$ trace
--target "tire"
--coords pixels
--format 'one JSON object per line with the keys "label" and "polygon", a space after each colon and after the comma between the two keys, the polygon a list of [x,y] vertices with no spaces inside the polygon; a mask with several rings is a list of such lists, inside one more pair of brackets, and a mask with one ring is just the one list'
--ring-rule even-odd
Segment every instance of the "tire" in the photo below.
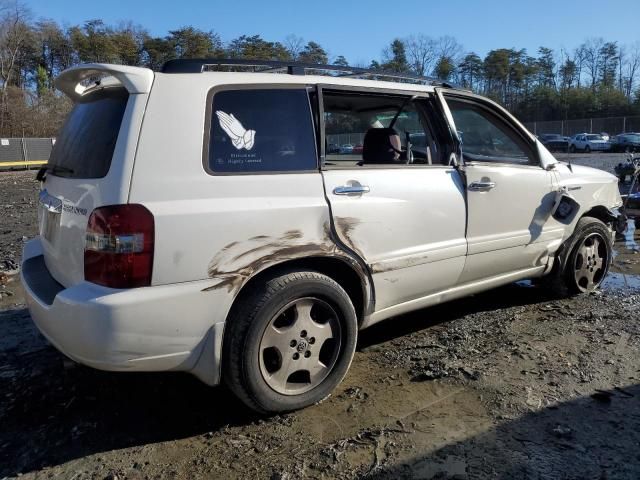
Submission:
{"label": "tire", "polygon": [[[556,267],[549,277],[545,279],[544,284],[560,296],[566,296],[594,291],[599,287],[606,276],[611,265],[613,248],[611,232],[603,222],[593,217],[583,217],[578,222],[573,233],[561,248],[558,255]],[[593,240],[598,240],[595,245]]]}
{"label": "tire", "polygon": [[624,153],[628,153],[627,154],[632,152],[632,148],[628,146],[626,147],[625,148]]}
{"label": "tire", "polygon": [[590,153],[591,151],[591,149],[589,145],[586,145],[584,151],[586,153]]}
{"label": "tire", "polygon": [[350,298],[341,286],[329,277],[314,271],[281,273],[255,286],[238,300],[227,321],[222,359],[223,379],[232,392],[250,408],[260,413],[274,413],[296,410],[319,402],[326,398],[342,380],[349,368],[355,351],[358,327],[356,314]]}
{"label": "tire", "polygon": [[569,153],[574,153],[576,152],[576,148],[575,145],[570,145],[569,148]]}

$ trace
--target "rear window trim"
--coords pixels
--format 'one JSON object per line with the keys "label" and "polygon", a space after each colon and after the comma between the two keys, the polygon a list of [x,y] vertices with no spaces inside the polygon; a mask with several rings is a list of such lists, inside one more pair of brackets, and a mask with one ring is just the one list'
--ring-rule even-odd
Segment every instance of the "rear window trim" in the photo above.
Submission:
{"label": "rear window trim", "polygon": [[[273,83],[255,84],[227,84],[214,86],[208,90],[206,98],[202,155],[202,165],[204,170],[208,175],[215,176],[282,175],[320,173],[319,160],[319,154],[317,144],[317,137],[313,115],[313,110],[309,93],[309,88],[315,88],[315,85],[311,85],[306,83]],[[226,172],[218,172],[211,169],[209,163],[209,149],[211,133],[212,110],[215,94],[224,91],[251,90],[271,90],[304,90],[307,96],[307,101],[309,105],[309,117],[314,136],[314,148],[315,152],[316,168],[303,170],[248,171]]]}

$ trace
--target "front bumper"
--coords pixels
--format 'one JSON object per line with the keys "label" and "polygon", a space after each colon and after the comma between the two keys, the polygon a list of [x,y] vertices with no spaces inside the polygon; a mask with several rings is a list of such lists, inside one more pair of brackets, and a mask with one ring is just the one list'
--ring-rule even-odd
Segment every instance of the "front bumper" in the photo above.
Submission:
{"label": "front bumper", "polygon": [[42,333],[56,348],[75,361],[98,369],[118,371],[189,371],[211,386],[219,382],[220,360],[224,322],[231,300],[226,292],[204,291],[212,281],[201,281],[123,290],[113,289],[86,282],[66,288],[56,282],[46,267],[39,238],[25,244],[21,274],[29,310],[35,324]]}

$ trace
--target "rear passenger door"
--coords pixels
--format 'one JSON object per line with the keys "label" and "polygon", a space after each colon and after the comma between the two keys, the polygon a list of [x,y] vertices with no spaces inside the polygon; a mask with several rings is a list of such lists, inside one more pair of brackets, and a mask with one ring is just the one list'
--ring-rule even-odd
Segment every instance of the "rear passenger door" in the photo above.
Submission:
{"label": "rear passenger door", "polygon": [[[331,208],[333,227],[340,242],[364,260],[372,273],[378,312],[402,303],[427,296],[456,284],[463,268],[466,251],[465,228],[466,215],[463,181],[457,170],[447,164],[448,155],[445,125],[436,121],[435,101],[423,92],[414,97],[412,93],[348,89],[325,87],[321,89],[319,110],[322,168],[327,199]],[[398,141],[401,147],[397,152],[385,146],[385,133],[392,129],[399,135],[391,141]],[[350,144],[355,146],[352,153],[336,153],[327,146]],[[411,144],[411,156],[407,151],[407,144]],[[387,148],[386,154],[377,150]]]}

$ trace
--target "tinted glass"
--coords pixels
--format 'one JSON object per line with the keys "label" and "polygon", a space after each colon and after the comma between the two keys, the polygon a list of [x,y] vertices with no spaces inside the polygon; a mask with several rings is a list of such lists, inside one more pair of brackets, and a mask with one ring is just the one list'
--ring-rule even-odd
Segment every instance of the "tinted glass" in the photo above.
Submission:
{"label": "tinted glass", "polygon": [[603,137],[601,135],[597,135],[593,134],[592,135],[588,135],[586,136],[587,140],[603,140]]}
{"label": "tinted glass", "polygon": [[125,110],[128,98],[128,92],[123,88],[109,88],[89,94],[74,106],[66,120],[56,140],[48,164],[54,168],[49,172],[55,175],[76,178],[100,178],[105,176],[109,170]]}
{"label": "tinted glass", "polygon": [[533,162],[533,158],[524,145],[523,142],[511,128],[501,120],[482,108],[470,103],[452,100],[447,101],[454,119],[455,124],[462,141],[462,151],[466,161],[488,161],[504,163],[513,163],[528,164]]}
{"label": "tinted glass", "polygon": [[309,101],[306,90],[302,89],[258,89],[254,90],[232,90],[219,92],[214,95],[211,113],[211,126],[208,161],[210,170],[220,173],[298,171],[312,170],[317,168],[315,140]]}

